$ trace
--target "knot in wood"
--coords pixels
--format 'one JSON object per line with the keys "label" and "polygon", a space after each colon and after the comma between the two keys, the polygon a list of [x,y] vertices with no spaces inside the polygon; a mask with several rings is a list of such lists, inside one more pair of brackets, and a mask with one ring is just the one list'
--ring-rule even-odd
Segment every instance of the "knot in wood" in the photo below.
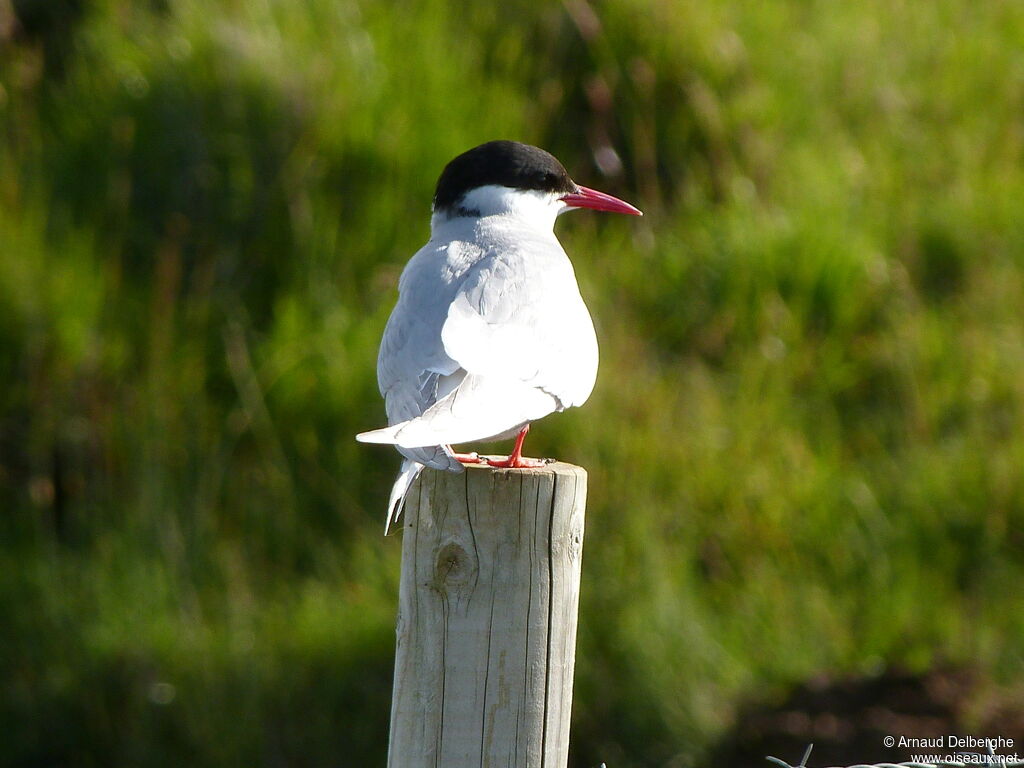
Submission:
{"label": "knot in wood", "polygon": [[477,567],[476,559],[459,542],[450,541],[441,548],[438,554],[435,565],[435,584],[440,589],[463,586],[474,581],[476,577]]}
{"label": "knot in wood", "polygon": [[574,519],[570,524],[558,537],[551,540],[551,554],[555,557],[566,557],[571,562],[578,561],[581,557],[583,541],[583,533],[582,519]]}
{"label": "knot in wood", "polygon": [[581,525],[574,525],[570,532],[568,551],[568,556],[571,561],[575,561],[579,559],[581,555],[583,540],[583,530]]}

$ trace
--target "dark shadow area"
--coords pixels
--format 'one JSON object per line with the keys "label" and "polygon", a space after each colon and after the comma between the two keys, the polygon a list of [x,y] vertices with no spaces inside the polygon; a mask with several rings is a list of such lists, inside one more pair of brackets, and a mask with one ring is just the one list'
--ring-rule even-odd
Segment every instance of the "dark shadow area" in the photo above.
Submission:
{"label": "dark shadow area", "polygon": [[1024,712],[983,693],[977,675],[970,670],[938,669],[920,674],[891,669],[877,676],[838,680],[816,679],[796,687],[781,703],[747,704],[732,730],[722,738],[706,764],[734,768],[764,768],[770,755],[797,766],[808,744],[815,744],[809,766],[844,766],[853,764],[907,761],[915,754],[934,752],[930,749],[885,747],[885,737],[927,739],[942,737],[948,742],[948,735],[1013,738],[1016,746],[1024,736]]}

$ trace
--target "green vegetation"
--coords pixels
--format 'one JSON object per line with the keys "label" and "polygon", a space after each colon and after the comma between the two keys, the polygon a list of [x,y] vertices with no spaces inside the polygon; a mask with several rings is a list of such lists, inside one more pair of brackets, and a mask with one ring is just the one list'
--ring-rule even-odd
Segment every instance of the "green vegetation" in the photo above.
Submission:
{"label": "green vegetation", "polygon": [[[578,212],[558,225],[599,328],[603,359],[597,390],[585,408],[544,420],[530,435],[529,452],[574,461],[591,472],[574,731],[574,767],[697,765],[747,698],[768,699],[813,676],[871,674],[884,667],[971,663],[993,691],[1024,674],[1024,5],[1010,2],[603,2],[463,4],[362,1],[0,0],[0,614],[0,764],[26,766],[370,766],[384,764],[400,542],[379,536],[396,456],[352,439],[384,418],[373,374],[377,344],[404,260],[426,239],[431,188],[444,162],[475,143],[504,136],[542,145],[558,155],[578,180],[634,200],[649,215],[638,221]],[[610,145],[622,159],[600,171],[593,157]]]}

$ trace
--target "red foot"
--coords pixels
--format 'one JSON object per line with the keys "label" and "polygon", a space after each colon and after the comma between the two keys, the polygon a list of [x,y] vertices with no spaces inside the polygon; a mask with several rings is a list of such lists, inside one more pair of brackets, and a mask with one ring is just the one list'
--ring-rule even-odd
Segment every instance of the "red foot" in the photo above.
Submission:
{"label": "red foot", "polygon": [[536,459],[520,456],[517,458],[511,455],[504,459],[486,459],[486,463],[490,466],[498,468],[541,468],[547,466],[548,462],[542,459]]}
{"label": "red foot", "polygon": [[512,453],[505,459],[486,459],[486,461],[491,467],[506,468],[540,468],[547,465],[546,460],[527,458],[522,456],[522,446],[530,427],[528,423],[522,429],[518,435]]}
{"label": "red foot", "polygon": [[487,463],[487,460],[481,457],[477,453],[474,452],[470,453],[454,453],[453,456],[459,462],[463,464],[482,464]]}

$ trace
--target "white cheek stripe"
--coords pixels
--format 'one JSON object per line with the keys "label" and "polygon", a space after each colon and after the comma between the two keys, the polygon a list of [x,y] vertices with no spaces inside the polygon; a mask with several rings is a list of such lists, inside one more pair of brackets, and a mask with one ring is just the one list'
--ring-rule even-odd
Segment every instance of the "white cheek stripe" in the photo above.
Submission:
{"label": "white cheek stripe", "polygon": [[470,211],[478,211],[480,216],[498,215],[503,214],[526,220],[534,227],[553,227],[555,218],[567,208],[559,199],[560,195],[556,193],[529,190],[525,191],[498,185],[487,185],[468,192],[459,203],[458,207]]}

